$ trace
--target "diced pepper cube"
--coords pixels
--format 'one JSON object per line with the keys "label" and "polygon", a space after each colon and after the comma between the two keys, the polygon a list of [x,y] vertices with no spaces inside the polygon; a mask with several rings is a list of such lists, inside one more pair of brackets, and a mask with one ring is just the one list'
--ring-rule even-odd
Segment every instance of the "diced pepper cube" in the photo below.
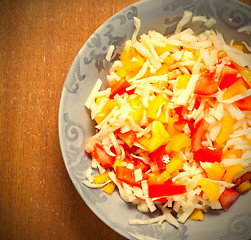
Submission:
{"label": "diced pepper cube", "polygon": [[218,200],[220,193],[220,188],[218,184],[212,181],[207,179],[201,178],[198,182],[198,184],[209,199],[210,200],[214,203]]}
{"label": "diced pepper cube", "polygon": [[183,169],[183,160],[180,158],[176,157],[172,159],[166,166],[166,170],[161,173],[158,179],[159,184],[160,183],[163,183],[168,180],[171,176],[171,174],[181,169]]}
{"label": "diced pepper cube", "polygon": [[167,52],[171,52],[173,46],[171,44],[167,44],[163,47],[157,46],[155,46],[155,50],[158,55],[160,56],[164,53]]}
{"label": "diced pepper cube", "polygon": [[190,220],[197,221],[203,221],[204,215],[201,209],[195,209],[188,219]]}
{"label": "diced pepper cube", "polygon": [[214,180],[219,180],[217,181],[221,180],[224,175],[225,171],[225,168],[223,164],[218,162],[212,162],[214,163],[206,162],[205,163],[201,163],[202,166],[205,171],[206,171],[207,175],[208,178]]}
{"label": "diced pepper cube", "polygon": [[191,146],[191,140],[189,136],[184,133],[178,132],[180,133],[177,133],[173,136],[168,144],[167,143],[166,149],[168,152],[173,151],[178,152],[183,148]]}
{"label": "diced pepper cube", "polygon": [[219,134],[216,139],[216,144],[217,142],[218,146],[222,146],[224,142],[228,139],[229,135],[232,133],[234,124],[234,119],[230,116],[223,116],[222,121],[222,126]]}
{"label": "diced pepper cube", "polygon": [[247,88],[240,82],[242,81],[237,81],[225,90],[222,95],[222,99],[225,100],[229,99],[239,94],[245,93],[247,90]]}
{"label": "diced pepper cube", "polygon": [[114,171],[116,172],[117,165],[118,166],[126,166],[127,163],[124,161],[120,159],[119,159],[115,160],[115,161],[112,167],[113,167]]}
{"label": "diced pepper cube", "polygon": [[110,182],[108,183],[103,187],[103,191],[110,195],[111,195],[114,190],[116,186],[114,182]]}
{"label": "diced pepper cube", "polygon": [[190,74],[186,74],[179,76],[177,80],[178,80],[177,89],[179,90],[184,89],[186,88],[191,76]]}
{"label": "diced pepper cube", "polygon": [[165,145],[167,144],[170,139],[170,137],[164,126],[161,122],[157,121],[153,121],[151,124],[152,134],[152,136],[147,147],[147,148],[150,153],[154,151],[160,147],[160,146]]}
{"label": "diced pepper cube", "polygon": [[244,77],[250,87],[251,87],[251,70],[248,68],[247,67],[243,68],[240,72],[241,76]]}
{"label": "diced pepper cube", "polygon": [[226,172],[223,178],[223,180],[229,183],[232,183],[233,178],[239,173],[243,171],[243,168],[241,164],[240,163],[238,164],[232,165],[228,167],[226,167]]}
{"label": "diced pepper cube", "polygon": [[109,171],[106,171],[105,173],[95,176],[94,177],[94,183],[97,184],[102,184],[110,180],[109,174],[108,176]]}
{"label": "diced pepper cube", "polygon": [[[160,117],[161,113],[164,114],[162,110],[163,105],[168,102],[167,101],[166,97],[165,99],[163,95],[164,94],[160,94],[156,96],[149,102],[149,105],[146,112],[146,116],[149,118],[154,119],[158,119],[156,118]],[[160,115],[159,113],[160,111]]]}
{"label": "diced pepper cube", "polygon": [[[118,106],[118,103],[113,99],[108,99],[101,111],[95,116],[95,120],[98,124],[103,120],[104,120],[106,116],[110,113],[115,106]],[[97,100],[97,104],[99,104],[101,100],[99,97]]]}
{"label": "diced pepper cube", "polygon": [[142,102],[138,96],[134,94],[132,96],[131,94],[128,100],[128,104],[129,103],[132,109],[132,110],[129,114],[129,116],[131,116],[135,122],[135,123],[140,124],[141,121],[144,114],[144,107]]}
{"label": "diced pepper cube", "polygon": [[234,189],[241,194],[242,194],[249,190],[250,188],[251,190],[251,184],[249,180],[246,180],[246,181],[242,183],[236,188]]}

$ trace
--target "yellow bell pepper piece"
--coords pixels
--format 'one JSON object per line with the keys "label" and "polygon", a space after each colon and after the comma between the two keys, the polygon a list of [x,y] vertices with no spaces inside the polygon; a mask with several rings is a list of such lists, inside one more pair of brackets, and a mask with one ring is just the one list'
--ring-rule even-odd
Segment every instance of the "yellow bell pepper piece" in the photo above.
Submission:
{"label": "yellow bell pepper piece", "polygon": [[[163,94],[160,94],[156,96],[150,101],[146,112],[146,116],[149,118],[157,120],[165,120],[165,115],[162,110],[162,107],[167,103],[167,99],[165,98],[164,98]],[[159,111],[161,111],[160,114],[159,113],[158,115]],[[163,117],[164,114],[164,119],[162,119]]]}
{"label": "yellow bell pepper piece", "polygon": [[157,76],[158,76],[162,75],[167,74],[168,70],[168,65],[164,62],[160,68],[152,75]]}
{"label": "yellow bell pepper piece", "polygon": [[238,164],[232,165],[228,167],[226,167],[226,172],[224,176],[223,175],[223,180],[229,183],[232,183],[233,178],[237,175],[235,174],[237,174],[243,171],[244,170],[241,164],[240,163]]}
{"label": "yellow bell pepper piece", "polygon": [[115,161],[112,167],[113,167],[113,168],[116,173],[116,167],[119,166],[126,166],[127,164],[127,163],[120,159],[119,159],[115,160]]}
{"label": "yellow bell pepper piece", "polygon": [[169,66],[175,63],[175,59],[171,56],[167,56],[166,58],[165,56],[164,63],[168,66]]}
{"label": "yellow bell pepper piece", "polygon": [[173,136],[168,144],[167,143],[166,149],[168,152],[172,151],[179,152],[182,148],[191,146],[191,140],[189,136],[188,136],[184,133],[178,132]]}
{"label": "yellow bell pepper piece", "polygon": [[148,146],[150,142],[150,138],[145,138],[147,137],[143,136],[139,138],[137,138],[137,142],[139,142],[144,148],[148,150]]}
{"label": "yellow bell pepper piece", "polygon": [[159,56],[166,52],[171,52],[171,51],[173,47],[174,46],[170,44],[166,44],[164,47],[156,46],[154,47],[156,52]]}
{"label": "yellow bell pepper piece", "polygon": [[156,181],[159,183],[163,183],[168,180],[171,176],[171,174],[175,172],[181,170],[179,169],[183,169],[183,160],[179,157],[174,157],[166,166],[166,167],[165,171],[158,175]]}
{"label": "yellow bell pepper piece", "polygon": [[145,61],[144,57],[143,57],[137,53],[133,46],[128,46],[130,47],[125,47],[121,54],[120,59],[122,63],[122,65],[116,72],[117,75],[121,78],[122,78],[133,72],[138,71],[143,65]]}
{"label": "yellow bell pepper piece", "polygon": [[155,120],[151,123],[151,127],[152,137],[151,137],[148,145],[147,148],[150,153],[154,151],[160,147],[160,146],[165,145],[167,144],[170,139],[170,137],[164,126],[161,122]]}
{"label": "yellow bell pepper piece", "polygon": [[217,180],[217,181],[221,180],[224,175],[225,171],[225,168],[223,164],[218,162],[211,163],[207,162],[203,164],[202,165],[203,169],[206,171],[207,175],[208,178],[213,180]]}
{"label": "yellow bell pepper piece", "polygon": [[201,178],[198,182],[198,184],[209,199],[210,200],[214,203],[218,200],[220,193],[220,188],[218,184],[207,179]]}
{"label": "yellow bell pepper piece", "polygon": [[186,88],[191,76],[191,74],[186,74],[179,76],[177,80],[178,80],[177,89],[179,90],[184,89]]}
{"label": "yellow bell pepper piece", "polygon": [[178,121],[178,119],[173,117],[169,117],[171,118],[168,118],[167,132],[168,132],[171,137],[173,137],[176,133],[180,132],[174,127],[174,123]]}
{"label": "yellow bell pepper piece", "polygon": [[139,71],[142,67],[145,61],[145,59],[141,56],[138,54],[133,57],[134,58],[124,60],[123,62],[122,60],[122,65],[125,69],[126,70],[129,72]]}
{"label": "yellow bell pepper piece", "polygon": [[197,221],[203,221],[204,217],[204,215],[201,209],[195,209],[188,219],[190,220]]}
{"label": "yellow bell pepper piece", "polygon": [[195,49],[194,52],[194,59],[195,61],[198,60],[198,59],[200,55],[200,49]]}
{"label": "yellow bell pepper piece", "polygon": [[236,95],[244,93],[247,91],[247,88],[239,81],[235,83],[229,87],[224,91],[222,95],[222,99],[225,100],[229,99],[235,96]]}
{"label": "yellow bell pepper piece", "polygon": [[135,122],[135,123],[140,124],[141,121],[144,114],[144,107],[141,100],[140,99],[137,95],[133,94],[132,96],[131,94],[128,100],[128,102],[133,110],[129,113],[129,116],[131,116]]}
{"label": "yellow bell pepper piece", "polygon": [[108,176],[109,171],[106,171],[105,173],[95,176],[94,177],[94,183],[97,184],[102,184],[110,180],[109,174]]}
{"label": "yellow bell pepper piece", "polygon": [[251,184],[249,180],[246,180],[246,181],[242,183],[236,188],[234,189],[241,194],[242,194],[249,190],[250,188],[251,190]]}
{"label": "yellow bell pepper piece", "polygon": [[114,182],[110,182],[103,187],[103,191],[110,195],[111,195],[114,190],[116,186]]}
{"label": "yellow bell pepper piece", "polygon": [[116,72],[117,75],[121,78],[123,78],[129,74],[129,71],[127,70],[126,69],[124,66],[121,66]]}
{"label": "yellow bell pepper piece", "polygon": [[[110,113],[115,106],[118,106],[118,103],[113,99],[108,99],[101,111],[96,115],[94,119],[95,119],[95,120],[98,124],[103,120],[104,120],[106,116]],[[101,99],[102,98],[98,98],[96,102],[98,104],[100,103]]]}
{"label": "yellow bell pepper piece", "polygon": [[242,68],[240,71],[241,76],[243,76],[251,88],[251,70],[249,68],[245,67],[246,68]]}
{"label": "yellow bell pepper piece", "polygon": [[132,59],[133,57],[134,55],[135,57],[136,52],[135,48],[132,45],[128,46],[127,47],[127,43],[120,56],[120,58],[121,62],[125,62]]}
{"label": "yellow bell pepper piece", "polygon": [[158,180],[160,175],[159,171],[155,171],[157,172],[153,172],[149,173],[148,180],[149,183],[154,184],[158,184],[159,183]]}
{"label": "yellow bell pepper piece", "polygon": [[219,134],[216,139],[216,144],[217,142],[218,146],[222,146],[224,142],[228,139],[229,135],[232,133],[234,124],[234,119],[230,116],[224,116],[222,119],[222,126]]}

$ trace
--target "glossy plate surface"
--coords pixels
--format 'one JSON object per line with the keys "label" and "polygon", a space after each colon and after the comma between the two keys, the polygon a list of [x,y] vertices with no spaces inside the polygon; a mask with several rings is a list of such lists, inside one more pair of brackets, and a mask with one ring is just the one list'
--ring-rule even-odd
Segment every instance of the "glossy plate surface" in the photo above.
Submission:
{"label": "glossy plate surface", "polygon": [[[126,203],[121,199],[116,191],[110,196],[99,189],[90,189],[81,183],[85,176],[85,170],[90,167],[90,160],[84,151],[85,140],[95,133],[94,124],[90,118],[89,112],[85,109],[84,104],[97,78],[101,78],[104,82],[103,87],[107,86],[106,80],[107,70],[110,64],[104,59],[109,45],[114,44],[116,47],[113,61],[122,50],[124,42],[131,37],[134,30],[133,17],[135,16],[141,19],[142,26],[139,35],[150,30],[155,30],[165,34],[173,33],[179,20],[183,14],[184,10],[192,11],[196,15],[202,15],[211,16],[218,21],[212,28],[221,32],[228,43],[233,39],[238,42],[244,41],[251,46],[251,34],[247,32],[240,33],[236,30],[242,27],[251,25],[251,8],[239,2],[228,0],[145,0],[129,6],[116,14],[107,21],[91,36],[80,50],[70,68],[63,87],[59,111],[59,137],[63,157],[67,170],[74,185],[81,197],[95,214],[110,227],[128,239],[189,239],[193,240],[200,239],[230,240],[235,239],[250,239],[251,235],[251,191],[243,195],[227,212],[219,211],[212,211],[204,216],[204,222],[188,221],[177,229],[164,222],[164,229],[157,224],[137,226],[128,224],[128,218],[139,218],[146,219],[152,216],[139,213],[135,206]],[[202,25],[193,25],[186,25],[197,31],[203,30]]]}

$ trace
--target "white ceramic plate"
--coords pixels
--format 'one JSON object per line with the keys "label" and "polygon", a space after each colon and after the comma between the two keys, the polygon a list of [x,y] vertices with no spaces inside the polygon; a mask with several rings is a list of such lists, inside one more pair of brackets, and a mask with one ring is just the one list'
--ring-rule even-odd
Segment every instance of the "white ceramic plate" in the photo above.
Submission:
{"label": "white ceramic plate", "polygon": [[[202,15],[211,16],[217,20],[217,24],[212,28],[220,31],[228,43],[232,38],[240,42],[244,40],[251,46],[251,36],[246,32],[240,33],[236,32],[240,27],[251,25],[251,8],[239,2],[231,0],[145,0],[129,6],[116,14],[107,21],[91,36],[80,50],[70,68],[63,87],[59,111],[59,136],[63,158],[68,172],[75,187],[84,201],[97,216],[110,227],[128,239],[212,239],[226,240],[239,239],[251,239],[251,191],[241,196],[238,200],[227,212],[219,211],[212,211],[206,215],[203,222],[188,221],[177,229],[165,222],[165,231],[157,224],[137,226],[128,224],[128,218],[140,218],[145,219],[151,217],[151,214],[142,214],[137,211],[136,207],[123,201],[115,191],[110,197],[99,189],[90,189],[82,184],[85,170],[90,166],[90,160],[84,151],[85,140],[95,133],[94,124],[90,119],[89,113],[84,106],[85,101],[97,78],[102,78],[105,87],[107,70],[110,65],[104,59],[109,45],[114,44],[116,48],[113,61],[123,49],[123,43],[132,36],[134,29],[133,16],[140,18],[142,26],[139,35],[152,29],[167,35],[174,32],[177,23],[183,14],[184,10],[190,10],[196,15]],[[201,24],[193,25],[186,25],[197,31],[202,31]]]}

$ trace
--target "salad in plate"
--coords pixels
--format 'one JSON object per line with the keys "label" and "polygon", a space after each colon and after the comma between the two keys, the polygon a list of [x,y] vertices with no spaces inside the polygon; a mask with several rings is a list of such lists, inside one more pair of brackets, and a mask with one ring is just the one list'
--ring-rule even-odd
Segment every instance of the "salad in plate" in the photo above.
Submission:
{"label": "salad in plate", "polygon": [[[211,209],[222,209],[226,212],[241,195],[251,188],[251,59],[250,48],[245,42],[239,43],[232,42],[228,45],[221,34],[210,28],[215,22],[213,18],[208,19],[204,16],[194,16],[186,10],[173,35],[165,36],[155,31],[151,31],[138,37],[140,26],[140,19],[134,17],[135,29],[131,39],[126,42],[119,60],[114,61],[107,76],[108,86],[105,90],[100,90],[102,85],[101,79],[97,80],[85,104],[90,111],[91,118],[96,121],[96,134],[88,139],[84,150],[91,155],[92,165],[86,172],[86,178],[82,183],[93,188],[103,188],[104,192],[111,194],[117,188],[122,199],[136,205],[140,212],[153,212],[158,208],[164,213],[158,217],[146,220],[138,219],[129,219],[129,224],[146,224],[156,222],[160,224],[165,221],[177,227],[188,220],[203,220],[204,213]],[[209,29],[196,35],[191,28],[183,29],[189,21],[202,22]],[[106,56],[107,62],[111,59],[115,46],[111,45]],[[94,174],[93,169],[98,169],[99,175]]]}

